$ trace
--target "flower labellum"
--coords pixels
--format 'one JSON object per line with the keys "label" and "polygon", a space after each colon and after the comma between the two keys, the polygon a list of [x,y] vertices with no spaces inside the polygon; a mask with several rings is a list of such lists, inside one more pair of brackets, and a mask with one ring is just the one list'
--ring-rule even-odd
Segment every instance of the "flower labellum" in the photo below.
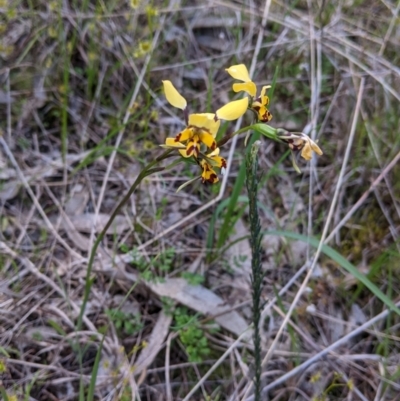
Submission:
{"label": "flower labellum", "polygon": [[257,117],[258,121],[264,122],[268,122],[272,119],[272,115],[267,108],[269,101],[266,91],[271,86],[263,86],[259,97],[255,97],[257,92],[257,88],[254,82],[250,79],[248,71],[244,64],[240,64],[229,67],[226,71],[235,79],[242,81],[242,83],[234,83],[232,87],[234,92],[238,92],[243,91],[249,94],[252,98],[251,108],[257,113]]}

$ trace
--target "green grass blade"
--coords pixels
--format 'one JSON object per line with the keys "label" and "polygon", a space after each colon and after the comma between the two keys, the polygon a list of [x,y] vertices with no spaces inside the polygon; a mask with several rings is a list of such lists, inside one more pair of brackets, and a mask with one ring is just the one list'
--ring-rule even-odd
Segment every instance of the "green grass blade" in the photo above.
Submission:
{"label": "green grass blade", "polygon": [[6,391],[3,385],[1,383],[0,385],[0,395],[1,395],[3,400],[5,401],[9,401],[9,399]]}
{"label": "green grass blade", "polygon": [[93,401],[94,397],[96,382],[99,367],[101,356],[105,335],[104,335],[99,346],[96,356],[94,364],[91,378],[88,391],[87,401]]}
{"label": "green grass blade", "polygon": [[[400,315],[400,309],[396,307],[393,301],[388,297],[352,264],[334,249],[327,245],[322,245],[322,252],[335,261],[362,283],[378,298],[390,309]],[[318,247],[320,241],[316,238],[306,236],[301,234],[283,231],[276,231],[275,230],[263,232],[267,235],[276,235],[288,238],[302,241],[308,243],[316,248]]]}

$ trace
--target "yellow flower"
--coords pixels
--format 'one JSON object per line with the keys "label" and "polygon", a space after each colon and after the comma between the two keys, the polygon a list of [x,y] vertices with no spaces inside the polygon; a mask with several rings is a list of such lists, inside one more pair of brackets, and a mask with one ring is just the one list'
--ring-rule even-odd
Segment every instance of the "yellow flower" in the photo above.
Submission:
{"label": "yellow flower", "polygon": [[226,165],[227,165],[226,161],[223,157],[219,156],[219,148],[217,148],[209,154],[200,153],[201,159],[196,160],[199,165],[203,170],[201,176],[197,176],[182,184],[177,190],[177,192],[181,191],[182,189],[196,181],[200,178],[204,184],[207,182],[213,184],[219,181],[215,168],[221,168],[221,174],[225,174]]}
{"label": "yellow flower", "polygon": [[267,95],[265,95],[266,91],[271,86],[263,86],[259,97],[255,99],[254,100],[252,104],[252,109],[256,111],[258,115],[258,120],[264,122],[268,122],[272,119],[272,115],[269,111],[267,107],[269,103],[269,99]]}
{"label": "yellow flower", "polygon": [[213,151],[216,147],[216,142],[215,138],[220,125],[220,121],[215,119],[215,115],[212,113],[203,113],[201,114],[191,114],[188,118],[188,126],[176,136],[174,140],[179,143],[186,142],[186,155],[181,152],[184,157],[188,157],[193,156],[197,157],[199,156],[201,142]]}
{"label": "yellow flower", "polygon": [[223,157],[219,156],[219,148],[214,149],[216,150],[203,157],[205,158],[200,161],[200,166],[202,167],[203,171],[201,175],[202,181],[203,183],[208,182],[213,184],[219,181],[216,173],[213,167],[217,167],[221,169],[221,173],[224,174],[226,167],[226,161]]}
{"label": "yellow flower", "polygon": [[288,143],[290,149],[296,151],[301,150],[301,157],[308,161],[312,159],[312,153],[314,152],[319,155],[323,155],[322,151],[316,143],[309,138],[306,134],[302,133],[291,133],[286,131],[278,135],[280,139]]}
{"label": "yellow flower", "polygon": [[233,88],[234,92],[238,92],[243,91],[247,92],[253,98],[256,94],[257,89],[255,83],[250,79],[249,74],[247,68],[243,63],[238,65],[234,65],[225,70],[235,79],[242,81],[244,83],[234,83]]}
{"label": "yellow flower", "polygon": [[189,157],[193,156],[197,158],[199,156],[201,143],[212,151],[216,149],[216,142],[215,138],[220,126],[220,119],[229,120],[233,120],[238,118],[245,113],[248,103],[248,99],[243,99],[231,102],[222,107],[215,113],[210,113],[186,114],[187,103],[183,96],[179,93],[170,81],[163,81],[165,95],[168,102],[174,107],[182,109],[187,117],[187,127],[173,138],[167,138],[164,147],[178,147],[181,155],[185,157]]}
{"label": "yellow flower", "polygon": [[272,118],[272,114],[268,111],[267,107],[269,103],[269,99],[266,94],[266,90],[271,86],[263,86],[259,97],[255,98],[257,92],[257,88],[254,82],[250,79],[248,71],[244,64],[240,64],[229,67],[226,71],[235,79],[242,81],[244,83],[234,83],[232,87],[234,92],[244,91],[250,95],[253,99],[252,102],[251,107],[257,114],[259,121],[265,122],[269,122]]}
{"label": "yellow flower", "polygon": [[314,152],[321,156],[323,153],[322,151],[316,143],[312,141],[309,137],[304,134],[303,133],[304,139],[304,144],[303,148],[301,152],[301,156],[306,160],[311,160],[312,156],[312,152]]}

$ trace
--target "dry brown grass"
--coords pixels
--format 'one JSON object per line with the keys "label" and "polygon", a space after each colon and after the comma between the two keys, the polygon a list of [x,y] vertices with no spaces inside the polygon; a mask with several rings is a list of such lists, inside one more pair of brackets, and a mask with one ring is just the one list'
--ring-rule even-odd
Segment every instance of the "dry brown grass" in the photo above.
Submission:
{"label": "dry brown grass", "polygon": [[[213,213],[231,194],[243,159],[243,138],[231,141],[222,151],[231,164],[220,186],[193,185],[176,194],[176,189],[196,172],[192,167],[182,164],[147,178],[120,213],[96,255],[92,286],[81,331],[75,328],[83,298],[88,255],[98,233],[143,166],[161,152],[157,145],[180,128],[181,119],[161,95],[161,79],[171,79],[196,111],[215,110],[229,99],[231,81],[223,69],[239,62],[252,66],[256,84],[270,84],[277,70],[277,81],[271,105],[274,126],[308,132],[322,147],[325,156],[301,166],[303,175],[296,175],[282,145],[265,141],[260,166],[267,178],[259,196],[264,229],[321,237],[369,278],[398,305],[400,288],[399,200],[400,116],[400,33],[399,4],[387,0],[324,2],[234,1],[153,2],[152,8],[143,0],[138,10],[130,7],[131,1],[0,1],[1,34],[0,53],[0,109],[2,133],[0,151],[0,368],[1,388],[21,400],[78,400],[80,387],[89,388],[96,356],[103,339],[95,395],[100,400],[251,400],[252,354],[250,320],[249,243],[235,240],[249,234],[242,200],[233,214],[239,217],[225,244],[234,243],[227,249],[207,249],[207,234]],[[265,400],[400,400],[399,318],[335,261],[299,240],[269,234],[264,238],[265,300],[263,336],[266,358],[264,368]],[[186,319],[208,341],[201,362],[189,362],[192,353],[177,327]],[[215,239],[224,220],[220,214],[215,223]],[[205,281],[193,286],[186,273]],[[117,308],[123,314],[109,318]],[[210,252],[219,256],[208,263]],[[313,262],[312,274],[305,274]]]}

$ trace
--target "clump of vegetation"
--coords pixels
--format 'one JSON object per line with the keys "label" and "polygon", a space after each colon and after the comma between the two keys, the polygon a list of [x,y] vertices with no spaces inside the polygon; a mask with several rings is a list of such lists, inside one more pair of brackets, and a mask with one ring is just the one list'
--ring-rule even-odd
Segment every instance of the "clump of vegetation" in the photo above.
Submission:
{"label": "clump of vegetation", "polygon": [[[188,360],[191,362],[198,363],[202,362],[205,358],[209,356],[211,352],[207,338],[205,334],[205,330],[201,327],[199,320],[199,316],[190,315],[186,307],[179,307],[175,309],[173,316],[174,316],[175,324],[174,330],[179,334],[179,338],[188,356]],[[215,328],[210,331],[215,332]]]}

